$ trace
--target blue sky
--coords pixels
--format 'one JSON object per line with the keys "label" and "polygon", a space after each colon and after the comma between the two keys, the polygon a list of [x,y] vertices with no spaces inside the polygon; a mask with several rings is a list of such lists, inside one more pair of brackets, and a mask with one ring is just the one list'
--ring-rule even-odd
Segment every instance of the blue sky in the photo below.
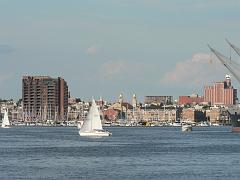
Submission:
{"label": "blue sky", "polygon": [[[236,0],[152,0],[50,0],[0,0],[0,98],[21,98],[21,79],[23,75],[49,75],[53,77],[62,76],[67,82],[72,95],[87,100],[93,96],[97,98],[101,96],[108,100],[115,100],[121,92],[128,101],[134,92],[141,101],[145,95],[171,95],[176,98],[180,95],[189,95],[195,93],[203,95],[203,86],[216,81],[222,80],[227,72],[210,53],[206,45],[208,43],[226,55],[229,56],[229,47],[225,41],[226,37],[233,43],[240,47],[240,1]],[[239,85],[234,81],[234,86],[239,89]],[[235,59],[239,60],[238,56],[232,55]]]}

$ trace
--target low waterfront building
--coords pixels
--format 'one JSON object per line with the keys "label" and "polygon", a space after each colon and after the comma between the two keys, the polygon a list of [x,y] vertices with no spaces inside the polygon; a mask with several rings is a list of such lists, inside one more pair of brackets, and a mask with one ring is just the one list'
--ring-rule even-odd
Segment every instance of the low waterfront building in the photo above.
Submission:
{"label": "low waterfront building", "polygon": [[179,96],[179,98],[178,105],[182,106],[187,105],[193,105],[200,104],[204,102],[204,97],[202,96],[197,95],[199,94],[192,94],[194,95],[186,96]]}
{"label": "low waterfront building", "polygon": [[118,110],[120,113],[120,117],[118,118],[123,119],[128,119],[128,117],[127,117],[129,112],[133,110],[133,106],[129,103],[128,102],[124,102],[120,103],[121,102],[117,102],[113,104],[107,109],[111,109]]}
{"label": "low waterfront building", "polygon": [[200,110],[196,110],[195,108],[185,108],[182,110],[181,121],[186,122],[191,122],[193,123],[202,121],[206,121],[206,117],[205,112]]}
{"label": "low waterfront building", "polygon": [[18,123],[23,123],[23,114],[22,107],[17,107],[15,108],[10,111],[11,113],[11,118],[10,118],[12,122],[17,124]]}
{"label": "low waterfront building", "polygon": [[119,96],[119,97],[118,101],[114,103],[109,107],[107,108],[109,109],[118,110],[120,112],[119,117],[119,119],[128,119],[128,116],[129,112],[133,110],[133,106],[130,103],[126,102],[123,101],[123,95],[122,92]]}
{"label": "low waterfront building", "polygon": [[206,110],[206,117],[209,123],[210,122],[212,124],[228,125],[231,124],[230,119],[228,114],[227,109],[226,109],[222,107],[219,107],[216,106],[212,107],[208,110]]}
{"label": "low waterfront building", "polygon": [[176,110],[172,109],[172,110],[154,109],[146,109],[145,111],[144,109],[143,117],[143,121],[152,122],[152,121],[156,121],[166,123],[172,123],[177,121],[176,114]]}
{"label": "low waterfront building", "polygon": [[169,105],[171,106],[167,106],[151,105],[146,105],[143,107],[141,107],[141,117],[142,121],[147,122],[154,122],[163,123],[167,124],[177,122],[179,118],[179,109],[175,106]]}
{"label": "low waterfront building", "polygon": [[69,104],[68,107],[68,116],[67,120],[70,121],[74,121],[78,122],[77,121],[85,119],[86,115],[87,116],[90,106],[91,105],[87,102],[82,101],[78,98],[77,98],[78,100],[73,104]]}
{"label": "low waterfront building", "polygon": [[118,119],[120,112],[119,110],[115,109],[106,109],[105,111],[104,109],[103,116],[104,114],[104,118],[106,121],[115,122],[116,122],[117,118]]}
{"label": "low waterfront building", "polygon": [[145,96],[145,98],[144,103],[147,104],[154,104],[161,105],[159,104],[165,105],[172,104],[172,98],[173,100],[172,96]]}
{"label": "low waterfront building", "polygon": [[72,97],[69,97],[68,100],[68,104],[72,105],[70,104],[76,104],[76,98]]}

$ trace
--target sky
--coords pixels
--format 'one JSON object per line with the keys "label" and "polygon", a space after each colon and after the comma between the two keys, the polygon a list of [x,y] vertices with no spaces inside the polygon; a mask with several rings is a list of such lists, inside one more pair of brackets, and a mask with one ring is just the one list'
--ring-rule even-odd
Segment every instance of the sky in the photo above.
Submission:
{"label": "sky", "polygon": [[[227,56],[231,53],[225,39],[226,38],[240,48],[240,0],[234,0],[125,0],[20,0],[0,0],[0,98],[8,98],[19,99],[22,95],[22,75],[48,75],[52,77],[63,77],[68,84],[71,96],[80,98],[84,100],[102,97],[107,100],[115,101],[121,92],[126,101],[130,101],[131,97],[135,93],[140,101],[147,95],[170,95],[176,99],[181,95],[189,95],[196,93],[203,96],[203,89],[205,85],[210,85],[214,82],[223,80],[227,71],[209,51],[207,43]],[[240,89],[240,85],[233,79],[234,87]],[[240,59],[235,53],[231,55],[236,61]]]}

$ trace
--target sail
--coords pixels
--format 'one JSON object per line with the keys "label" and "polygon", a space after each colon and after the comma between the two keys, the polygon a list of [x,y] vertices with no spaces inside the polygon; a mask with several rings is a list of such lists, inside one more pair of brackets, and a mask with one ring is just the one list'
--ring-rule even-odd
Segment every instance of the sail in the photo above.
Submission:
{"label": "sail", "polygon": [[6,109],[5,108],[4,117],[2,121],[2,127],[9,126],[10,126],[10,124],[8,116],[8,110]]}
{"label": "sail", "polygon": [[239,68],[240,70],[240,64],[239,64],[236,62],[226,57],[219,52],[215,50],[211,47],[208,45],[210,49],[216,56],[220,61],[230,72],[237,80],[240,84],[240,73]]}
{"label": "sail", "polygon": [[84,121],[82,126],[80,130],[80,132],[87,132],[91,131],[95,129],[102,130],[102,126],[100,116],[99,111],[96,104],[94,100],[92,102],[92,106],[91,106],[88,114],[85,121]]}
{"label": "sail", "polygon": [[92,125],[92,129],[96,129],[100,130],[104,129],[102,127],[101,119],[100,118],[100,114],[97,106],[94,100],[93,100],[92,104],[93,110]]}
{"label": "sail", "polygon": [[92,124],[91,120],[92,116],[92,107],[91,107],[85,120],[83,123],[82,128],[81,126],[80,132],[87,132],[92,130]]}

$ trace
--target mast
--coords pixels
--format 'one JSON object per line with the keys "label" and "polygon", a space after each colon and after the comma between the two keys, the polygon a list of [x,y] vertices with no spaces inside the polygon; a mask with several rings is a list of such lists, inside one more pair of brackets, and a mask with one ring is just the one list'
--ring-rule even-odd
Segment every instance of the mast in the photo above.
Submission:
{"label": "mast", "polygon": [[166,117],[165,112],[166,114],[165,106],[164,104],[164,122],[166,122]]}
{"label": "mast", "polygon": [[54,113],[54,119],[56,123],[57,119],[57,107],[55,105],[55,113],[54,111],[55,115]]}
{"label": "mast", "polygon": [[47,108],[46,104],[44,107],[44,121],[46,121],[48,117]]}
{"label": "mast", "polygon": [[52,114],[51,110],[52,112],[51,105],[50,103],[50,112],[49,110],[50,116],[51,121],[52,119]]}
{"label": "mast", "polygon": [[90,116],[91,114],[90,118],[91,122],[91,127],[90,125],[91,128],[89,129],[92,129],[92,122],[93,118],[92,114],[93,110],[93,106],[95,102],[93,98],[92,103],[92,104],[90,108],[89,113],[91,112]]}
{"label": "mast", "polygon": [[29,106],[28,113],[28,122],[31,121],[31,117],[30,108]]}
{"label": "mast", "polygon": [[24,123],[25,121],[25,108],[23,108],[22,111],[22,119]]}
{"label": "mast", "polygon": [[39,117],[41,123],[42,121],[42,110],[40,105],[39,112]]}

